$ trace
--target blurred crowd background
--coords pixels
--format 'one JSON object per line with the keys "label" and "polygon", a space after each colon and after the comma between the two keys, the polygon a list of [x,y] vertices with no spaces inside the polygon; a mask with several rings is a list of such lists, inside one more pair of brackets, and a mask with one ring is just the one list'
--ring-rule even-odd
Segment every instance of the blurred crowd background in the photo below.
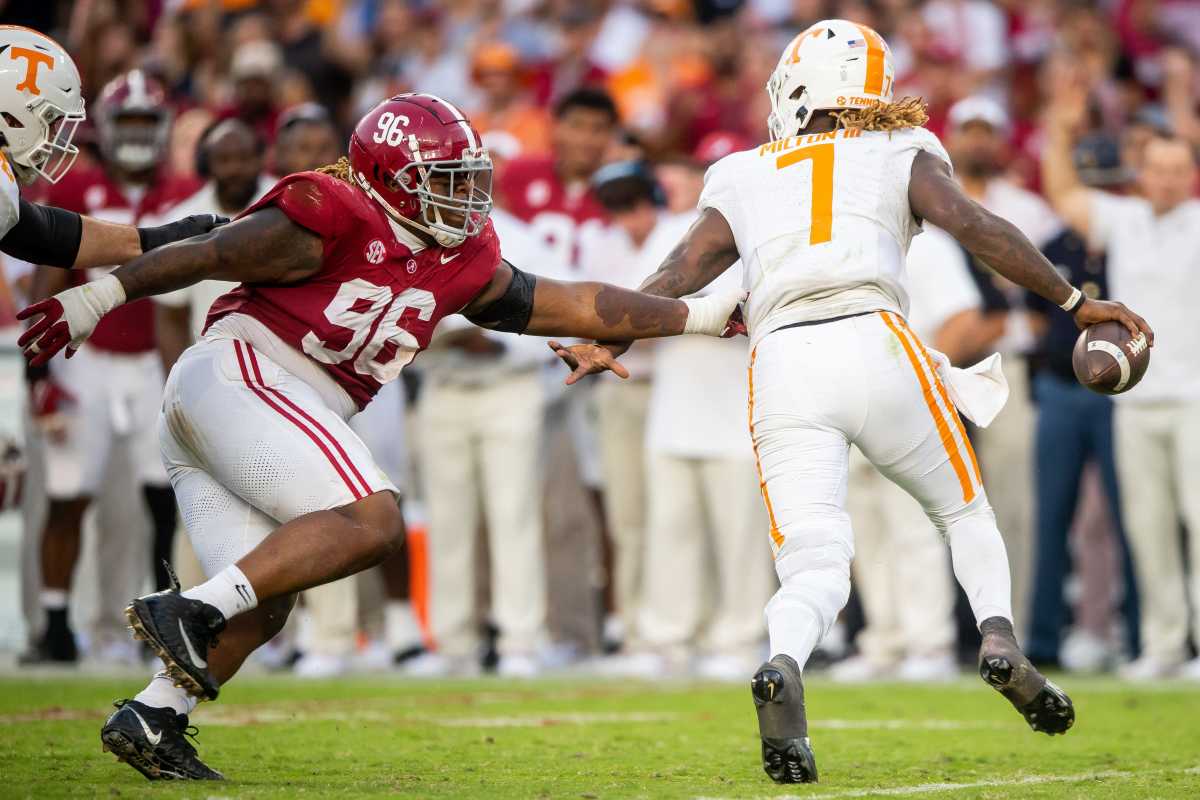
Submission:
{"label": "blurred crowd background", "polygon": [[[48,195],[81,211],[143,214],[143,192],[171,181],[184,205],[155,208],[154,215],[240,211],[281,175],[335,161],[358,117],[382,98],[405,90],[436,93],[463,108],[496,160],[497,225],[507,259],[535,273],[638,285],[689,226],[707,165],[766,140],[766,80],[788,39],[818,20],[838,16],[875,27],[896,57],[895,96],[921,95],[969,194],[1016,225],[1087,294],[1135,302],[1164,340],[1200,346],[1200,320],[1184,308],[1200,274],[1200,231],[1195,184],[1200,4],[1189,0],[841,0],[445,0],[0,0],[0,20],[53,34],[77,58],[90,107],[77,176],[104,175]],[[576,665],[619,675],[686,674],[744,680],[766,649],[762,607],[775,589],[765,520],[746,423],[745,341],[677,339],[632,349],[628,382],[595,377],[568,389],[545,343],[453,324],[358,421],[360,433],[401,488],[410,529],[408,553],[381,572],[309,594],[299,620],[260,659],[265,667],[321,676],[368,668],[437,676],[491,669],[513,676]],[[992,427],[970,431],[1010,555],[1018,632],[1037,663],[1148,680],[1176,675],[1199,680],[1200,546],[1184,547],[1200,523],[1200,394],[1189,349],[1157,347],[1146,383],[1116,403],[1078,387],[1069,367],[1075,333],[1069,318],[1003,281],[936,230],[913,242],[913,327],[961,366],[1000,350],[1013,393]],[[72,654],[85,663],[135,665],[144,658],[123,631],[122,606],[155,581],[155,555],[171,552],[184,582],[199,580],[153,470],[143,469],[137,431],[154,422],[115,425],[103,485],[55,491],[42,463],[50,418],[87,402],[115,372],[59,373],[66,400],[49,410],[41,394],[0,425],[23,442],[29,478],[21,511],[21,639],[33,663]],[[851,470],[850,502],[858,549],[853,602],[819,651],[837,679],[943,680],[973,661],[979,638],[951,575],[947,551],[915,505],[861,461]],[[1051,189],[1064,173],[1096,190],[1151,204],[1150,250],[1121,256],[1151,262],[1140,276],[1110,280],[1106,249],[1118,240],[1074,224]],[[170,368],[219,287],[159,302],[140,350]],[[45,587],[43,532],[83,526],[82,552],[68,594]],[[35,267],[7,260],[0,290],[0,325],[15,339],[14,311],[47,288]],[[68,619],[79,653],[46,650],[47,629]],[[109,204],[88,187],[105,179],[128,197]],[[151,165],[131,163],[125,137],[155,153]],[[1119,209],[1090,227],[1119,228]]]}

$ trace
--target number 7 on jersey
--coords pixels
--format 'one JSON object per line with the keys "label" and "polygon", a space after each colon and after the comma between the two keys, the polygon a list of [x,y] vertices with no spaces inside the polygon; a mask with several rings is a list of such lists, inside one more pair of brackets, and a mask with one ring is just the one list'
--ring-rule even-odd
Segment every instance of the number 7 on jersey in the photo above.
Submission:
{"label": "number 7 on jersey", "polygon": [[777,169],[783,169],[809,159],[812,163],[811,196],[810,246],[831,241],[833,176],[834,168],[834,143],[830,142],[801,148],[779,156],[776,162]]}

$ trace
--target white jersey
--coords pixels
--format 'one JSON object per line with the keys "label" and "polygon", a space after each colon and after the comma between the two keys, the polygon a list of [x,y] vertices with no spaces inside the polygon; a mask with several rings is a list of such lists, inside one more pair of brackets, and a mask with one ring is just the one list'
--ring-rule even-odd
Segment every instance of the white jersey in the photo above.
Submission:
{"label": "white jersey", "polygon": [[698,207],[718,209],[730,225],[744,267],[745,285],[750,291],[746,314],[752,347],[770,332],[791,324],[877,310],[907,313],[904,264],[909,242],[921,229],[907,202],[911,165],[918,151],[927,151],[949,163],[949,157],[935,135],[920,127],[888,133],[849,129],[791,137],[727,156],[709,168]]}
{"label": "white jersey", "polygon": [[20,187],[10,164],[4,154],[0,154],[0,239],[7,235],[19,220]]}

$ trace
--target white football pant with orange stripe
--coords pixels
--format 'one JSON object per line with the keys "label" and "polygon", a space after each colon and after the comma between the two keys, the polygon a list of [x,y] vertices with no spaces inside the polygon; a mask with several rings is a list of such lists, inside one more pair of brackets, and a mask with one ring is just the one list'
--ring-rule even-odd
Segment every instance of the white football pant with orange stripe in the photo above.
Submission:
{"label": "white football pant with orange stripe", "polygon": [[367,448],[342,417],[325,404],[317,390],[241,340],[205,338],[186,350],[172,370],[165,388],[159,434],[163,457],[195,553],[208,577],[241,559],[279,525],[310,512],[341,507],[379,491],[399,492],[376,465]]}
{"label": "white football pant with orange stripe", "polygon": [[802,666],[830,628],[849,597],[853,536],[846,504],[849,447],[853,443],[888,478],[913,495],[950,545],[955,575],[967,594],[978,622],[995,615],[1011,619],[1010,581],[1006,553],[962,423],[935,373],[928,352],[898,314],[877,312],[826,323],[777,330],[763,338],[751,354],[749,382],[750,422],[781,587],[766,608],[772,654],[787,653]]}

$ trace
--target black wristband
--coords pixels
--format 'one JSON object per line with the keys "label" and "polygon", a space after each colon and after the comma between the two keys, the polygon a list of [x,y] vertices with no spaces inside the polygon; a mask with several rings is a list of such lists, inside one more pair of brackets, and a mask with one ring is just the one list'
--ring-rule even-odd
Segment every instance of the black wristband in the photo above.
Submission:
{"label": "black wristband", "polygon": [[1087,295],[1085,293],[1081,292],[1075,303],[1067,310],[1069,314],[1074,315],[1088,299]]}
{"label": "black wristband", "polygon": [[212,214],[203,214],[191,216],[160,226],[137,229],[142,252],[145,253],[167,244],[209,232],[214,228],[228,222],[227,218]]}

